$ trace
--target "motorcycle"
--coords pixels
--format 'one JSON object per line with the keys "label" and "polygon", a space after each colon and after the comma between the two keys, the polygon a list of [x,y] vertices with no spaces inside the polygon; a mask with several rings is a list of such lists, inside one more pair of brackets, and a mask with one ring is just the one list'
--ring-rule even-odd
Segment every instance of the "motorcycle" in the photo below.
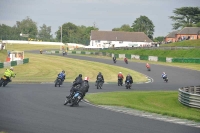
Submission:
{"label": "motorcycle", "polygon": [[122,86],[123,82],[122,79],[118,79],[118,86]]}
{"label": "motorcycle", "polygon": [[168,81],[168,77],[165,77],[164,80],[167,84]]}
{"label": "motorcycle", "polygon": [[125,63],[128,64],[128,60],[124,60]]}
{"label": "motorcycle", "polygon": [[[12,82],[10,77],[10,81],[6,79],[8,78],[4,76],[2,76],[0,80],[0,87],[3,86],[4,87],[10,82]],[[15,73],[15,75],[16,75],[16,74]]]}
{"label": "motorcycle", "polygon": [[131,85],[129,80],[127,80],[126,83],[126,89],[131,89]]}
{"label": "motorcycle", "polygon": [[61,86],[63,81],[62,80],[62,79],[58,77],[55,82],[55,86],[56,88],[58,84],[59,88]]}
{"label": "motorcycle", "polygon": [[103,82],[99,80],[98,79],[96,83],[97,89],[102,89]]}
{"label": "motorcycle", "polygon": [[64,50],[63,52],[63,56],[65,56],[66,52]]}
{"label": "motorcycle", "polygon": [[116,60],[113,60],[114,63],[116,63]]}
{"label": "motorcycle", "polygon": [[151,71],[151,68],[149,67],[147,67],[147,71]]}
{"label": "motorcycle", "polygon": [[83,95],[81,92],[78,91],[74,93],[72,97],[70,97],[66,98],[65,103],[64,101],[64,105],[67,105],[69,103],[71,107],[76,106],[74,105],[79,105],[79,101],[80,102]]}

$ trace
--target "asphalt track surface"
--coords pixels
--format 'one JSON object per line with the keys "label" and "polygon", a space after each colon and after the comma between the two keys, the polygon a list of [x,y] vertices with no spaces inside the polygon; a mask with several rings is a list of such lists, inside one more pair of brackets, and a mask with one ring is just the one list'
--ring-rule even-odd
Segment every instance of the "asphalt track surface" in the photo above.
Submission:
{"label": "asphalt track surface", "polygon": [[[5,87],[0,87],[0,132],[4,131],[7,133],[189,133],[200,133],[200,128],[156,120],[117,112],[96,107],[82,101],[78,107],[71,107],[63,105],[66,95],[69,95],[69,90],[71,86],[71,83],[65,83],[60,87],[54,87],[53,83],[42,83],[40,84],[9,84]],[[126,64],[122,61],[118,61],[115,65],[111,60],[87,57],[83,56],[69,55],[66,57],[99,62],[124,67],[138,71],[152,78],[153,82],[152,83],[134,84],[131,90],[127,90],[123,87],[119,87],[115,84],[104,84],[103,89],[99,90],[96,89],[94,83],[90,84],[89,93],[119,91],[129,91],[140,90],[144,91],[157,90],[171,90],[178,91],[178,88],[186,86],[199,85],[200,72],[192,70],[178,68],[174,67],[154,65],[151,65],[152,71],[148,72],[145,67],[144,63],[129,62],[129,64]],[[161,74],[164,70],[169,76],[169,82],[165,83],[161,78]]]}

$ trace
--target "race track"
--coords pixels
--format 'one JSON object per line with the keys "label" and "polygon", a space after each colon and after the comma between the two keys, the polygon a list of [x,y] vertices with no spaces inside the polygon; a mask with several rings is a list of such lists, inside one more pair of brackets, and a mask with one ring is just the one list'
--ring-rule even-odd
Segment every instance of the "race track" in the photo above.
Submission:
{"label": "race track", "polygon": [[[4,131],[7,133],[189,133],[200,133],[200,127],[189,126],[182,124],[178,124],[137,116],[117,112],[97,107],[84,102],[81,102],[79,107],[71,107],[63,105],[66,95],[69,95],[69,90],[71,86],[71,83],[64,83],[64,85],[60,87],[54,87],[53,83],[44,83],[42,84],[9,84],[4,88],[0,86],[0,132]],[[115,64],[113,64],[112,60],[73,55],[69,55],[66,57],[93,61],[120,66],[135,70],[144,74],[152,78],[153,82],[152,83],[136,84],[133,85],[132,90],[127,90],[114,84],[104,84],[103,89],[99,90],[95,89],[94,83],[90,84],[89,93],[119,91],[121,90],[126,91],[143,90],[141,91],[158,90],[176,90],[180,87],[199,85],[200,72],[192,70],[178,68],[174,67],[155,65],[151,65],[153,71],[148,72],[145,67],[144,63],[129,62],[128,66],[123,61],[119,61]],[[163,70],[169,75],[169,83],[165,83],[160,77]]]}

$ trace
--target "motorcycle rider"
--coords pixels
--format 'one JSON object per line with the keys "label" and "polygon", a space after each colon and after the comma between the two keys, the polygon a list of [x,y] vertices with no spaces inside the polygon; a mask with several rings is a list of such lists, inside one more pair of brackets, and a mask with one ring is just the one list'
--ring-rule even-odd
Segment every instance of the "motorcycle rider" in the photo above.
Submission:
{"label": "motorcycle rider", "polygon": [[167,75],[164,71],[161,76],[164,80],[167,78]]}
{"label": "motorcycle rider", "polygon": [[80,87],[80,85],[82,81],[82,74],[79,74],[78,77],[76,77],[75,81],[74,81],[71,89],[75,88]]}
{"label": "motorcycle rider", "polygon": [[116,62],[116,58],[117,57],[113,56],[113,62]]}
{"label": "motorcycle rider", "polygon": [[[6,81],[9,82],[11,82],[11,77],[15,77],[16,74],[12,71],[14,71],[14,68],[12,67],[9,68],[11,69],[6,69],[5,73],[4,71],[4,76],[6,77]],[[0,84],[0,88],[2,85],[3,84]]]}
{"label": "motorcycle rider", "polygon": [[150,68],[150,67],[149,63],[146,63],[146,67],[147,69]]}
{"label": "motorcycle rider", "polygon": [[120,82],[123,84],[123,80],[124,78],[122,72],[119,72],[118,75],[118,87]]}
{"label": "motorcycle rider", "polygon": [[95,84],[96,86],[98,81],[102,82],[102,86],[104,82],[104,78],[101,72],[99,72],[96,79],[96,84]]}
{"label": "motorcycle rider", "polygon": [[132,75],[131,77],[129,73],[126,77],[125,83],[126,85],[127,81],[128,79],[130,83],[130,86],[133,82]]}
{"label": "motorcycle rider", "polygon": [[82,97],[81,98],[82,100],[85,95],[87,91],[88,93],[89,87],[89,78],[87,77],[85,77],[84,80],[81,81],[80,86],[81,87],[76,88],[78,87],[73,87],[70,91],[70,95],[66,97],[69,98],[74,96],[72,95],[74,95],[76,91],[78,91],[82,93]]}
{"label": "motorcycle rider", "polygon": [[63,71],[58,74],[58,78],[60,78],[62,82],[61,84],[64,82],[65,78],[65,72],[66,71],[62,70]]}
{"label": "motorcycle rider", "polygon": [[125,56],[124,61],[125,62],[126,62],[127,64],[128,60]]}

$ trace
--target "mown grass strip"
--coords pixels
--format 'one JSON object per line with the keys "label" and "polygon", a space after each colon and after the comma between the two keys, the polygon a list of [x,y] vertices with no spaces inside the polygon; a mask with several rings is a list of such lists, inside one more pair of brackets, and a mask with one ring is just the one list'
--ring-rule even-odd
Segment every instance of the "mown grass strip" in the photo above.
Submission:
{"label": "mown grass strip", "polygon": [[140,91],[128,92],[124,92],[120,91],[122,92],[112,92],[102,93],[90,94],[88,93],[85,98],[94,104],[103,105],[123,106],[124,107],[136,109],[150,112],[157,113],[164,115],[181,118],[185,119],[194,120],[199,122],[200,120],[200,109],[192,108],[182,105],[178,100],[178,92],[176,91],[146,91],[148,92]]}
{"label": "mown grass strip", "polygon": [[[142,74],[132,70],[126,68],[114,66],[96,62],[88,61],[84,61],[76,59],[66,58],[67,57],[49,55],[41,54],[37,54],[25,53],[25,58],[29,58],[29,63],[21,65],[15,66],[15,70],[14,70],[17,74],[16,78],[12,81],[15,82],[53,82],[56,78],[58,73],[62,71],[63,70],[65,70],[66,74],[66,82],[70,82],[74,81],[75,77],[80,73],[84,76],[88,76],[90,78],[90,82],[92,82],[96,81],[96,77],[99,72],[101,72],[104,76],[105,82],[117,82],[117,73],[121,71],[125,76],[129,73],[133,76],[134,82],[146,82],[147,78]],[[0,72],[2,76],[5,70],[5,69],[0,69]]]}

